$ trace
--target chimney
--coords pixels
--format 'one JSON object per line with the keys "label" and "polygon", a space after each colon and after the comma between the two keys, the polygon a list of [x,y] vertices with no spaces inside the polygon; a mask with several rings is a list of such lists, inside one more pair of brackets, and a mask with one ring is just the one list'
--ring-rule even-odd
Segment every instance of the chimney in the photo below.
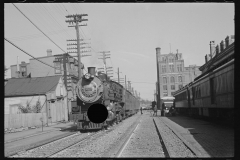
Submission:
{"label": "chimney", "polygon": [[207,63],[208,62],[208,58],[206,53],[205,58],[205,63]]}
{"label": "chimney", "polygon": [[88,72],[90,75],[94,75],[94,77],[96,73],[95,72],[95,68],[97,67],[88,67]]}
{"label": "chimney", "polygon": [[217,45],[215,49],[216,49],[216,56],[219,52],[219,46]]}
{"label": "chimney", "polygon": [[220,44],[220,52],[221,52],[225,49],[225,45],[223,39]]}
{"label": "chimney", "polygon": [[216,56],[214,55],[215,49],[215,42],[214,41],[210,41],[210,56],[212,57]]}
{"label": "chimney", "polygon": [[156,53],[158,56],[159,58],[160,56],[160,49],[162,49],[158,47],[157,49],[156,47]]}
{"label": "chimney", "polygon": [[225,39],[225,46],[228,47],[229,45],[229,37],[228,35]]}
{"label": "chimney", "polygon": [[52,50],[51,49],[47,49],[47,56],[52,56]]}
{"label": "chimney", "polygon": [[229,45],[233,43],[235,39],[235,36],[233,35],[230,36]]}
{"label": "chimney", "polygon": [[211,60],[211,58],[212,58],[210,54],[207,54],[207,61]]}

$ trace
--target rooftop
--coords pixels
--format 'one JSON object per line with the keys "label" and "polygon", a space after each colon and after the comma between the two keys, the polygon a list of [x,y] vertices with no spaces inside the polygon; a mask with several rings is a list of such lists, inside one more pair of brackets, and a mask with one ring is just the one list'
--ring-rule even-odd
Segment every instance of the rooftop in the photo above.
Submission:
{"label": "rooftop", "polygon": [[33,78],[10,78],[5,86],[5,97],[18,96],[37,95],[42,95],[48,93],[46,92],[54,91],[56,88],[58,83],[61,76],[62,75],[58,75],[58,76],[37,77]]}

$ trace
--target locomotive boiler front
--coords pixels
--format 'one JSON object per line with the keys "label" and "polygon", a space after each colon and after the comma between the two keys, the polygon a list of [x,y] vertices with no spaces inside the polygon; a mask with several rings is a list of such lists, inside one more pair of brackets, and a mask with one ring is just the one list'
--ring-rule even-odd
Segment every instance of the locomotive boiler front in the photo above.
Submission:
{"label": "locomotive boiler front", "polygon": [[95,67],[88,67],[88,73],[87,73],[78,81],[76,89],[76,93],[79,99],[84,102],[87,103],[93,103],[100,99],[103,93],[103,85],[100,79],[95,76]]}

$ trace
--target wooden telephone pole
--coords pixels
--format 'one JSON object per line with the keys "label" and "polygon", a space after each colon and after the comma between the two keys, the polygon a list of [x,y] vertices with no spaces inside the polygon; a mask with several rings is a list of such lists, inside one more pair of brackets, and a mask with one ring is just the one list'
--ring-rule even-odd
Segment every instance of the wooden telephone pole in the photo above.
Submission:
{"label": "wooden telephone pole", "polygon": [[[70,25],[71,24],[75,23],[75,26],[77,36],[77,46],[78,62],[78,77],[80,81],[82,75],[80,74],[82,74],[81,71],[81,62],[80,47],[80,40],[79,31],[79,27],[78,23],[82,22],[83,21],[87,21],[87,19],[84,19],[81,17],[85,16],[89,16],[86,14],[77,14],[73,15],[69,15],[65,17],[68,18],[74,18],[71,20],[66,20],[66,23],[67,21]],[[86,24],[84,25],[79,25],[82,26],[86,26]],[[68,26],[70,27],[74,27],[74,26]]]}
{"label": "wooden telephone pole", "polygon": [[[108,76],[109,73],[107,72],[111,71],[113,70],[107,70],[113,67],[107,67],[106,64],[106,59],[111,57],[109,57],[110,55],[111,54],[107,54],[105,53],[110,53],[110,51],[101,51],[103,52],[99,52],[97,53],[102,53],[102,55],[103,57],[97,59],[103,59],[104,66],[103,70],[104,68],[104,73]],[[100,67],[99,69],[101,69]],[[112,77],[111,75],[110,77]]]}

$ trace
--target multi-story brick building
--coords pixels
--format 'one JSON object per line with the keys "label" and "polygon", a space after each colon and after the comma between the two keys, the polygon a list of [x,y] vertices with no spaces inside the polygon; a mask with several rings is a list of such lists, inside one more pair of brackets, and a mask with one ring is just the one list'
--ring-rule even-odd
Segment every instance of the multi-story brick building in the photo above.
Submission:
{"label": "multi-story brick building", "polygon": [[160,52],[160,48],[157,48],[158,60],[159,66],[159,70],[160,90],[160,98],[167,97],[171,97],[173,92],[184,86],[194,80],[194,78],[201,74],[201,71],[199,71],[199,66],[193,65],[187,66],[189,67],[184,67],[184,60],[181,53],[176,52],[178,53],[161,54]]}

